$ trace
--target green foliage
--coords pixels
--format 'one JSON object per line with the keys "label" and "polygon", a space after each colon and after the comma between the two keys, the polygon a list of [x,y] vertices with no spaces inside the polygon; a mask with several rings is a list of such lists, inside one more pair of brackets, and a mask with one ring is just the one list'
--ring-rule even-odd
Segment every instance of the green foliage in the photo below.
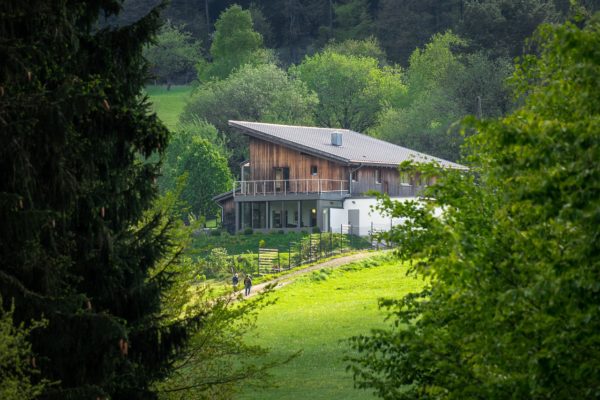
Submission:
{"label": "green foliage", "polygon": [[187,309],[210,309],[209,313],[204,317],[203,326],[190,342],[189,351],[174,364],[175,373],[168,379],[157,385],[161,400],[173,400],[185,398],[219,400],[230,399],[246,391],[250,387],[268,387],[272,385],[271,370],[278,369],[295,357],[291,350],[286,350],[275,356],[270,356],[267,347],[248,343],[248,338],[255,332],[257,313],[272,303],[265,295],[241,302],[230,296],[214,297],[210,291],[200,291],[192,304],[188,304]]}
{"label": "green foliage", "polygon": [[35,323],[26,328],[22,323],[15,326],[13,320],[14,304],[12,309],[5,311],[0,305],[0,398],[7,400],[28,400],[33,399],[41,394],[45,386],[49,383],[44,381],[37,383],[32,382],[32,377],[40,374],[36,367],[36,361],[29,342],[29,336],[33,330],[43,327],[45,323]]}
{"label": "green foliage", "polygon": [[430,40],[433,35],[453,28],[461,18],[462,3],[454,0],[410,0],[399,2],[395,0],[380,0],[376,23],[378,37],[384,49],[390,58],[404,66],[408,65],[409,58],[416,48],[422,47]]}
{"label": "green foliage", "polygon": [[214,78],[221,79],[225,78],[234,70],[246,64],[254,64],[267,62],[273,59],[263,48],[262,36],[253,30],[253,25],[250,11],[244,10],[239,5],[233,5],[223,12],[215,24],[214,38],[211,45],[210,52],[212,59],[210,63],[206,62],[199,64],[198,73],[200,81],[206,81]]}
{"label": "green foliage", "polygon": [[219,247],[213,248],[203,261],[201,264],[201,269],[200,273],[204,274],[207,278],[222,277],[230,273],[230,268],[232,263],[226,249]]}
{"label": "green foliage", "polygon": [[306,57],[301,64],[290,68],[291,75],[306,83],[308,88],[316,92],[319,98],[319,103],[315,113],[317,123],[324,126],[345,128],[357,131],[364,131],[375,123],[377,113],[386,105],[395,105],[402,100],[405,90],[400,70],[391,67],[379,68],[377,59],[340,54],[330,51],[325,51],[312,56]]}
{"label": "green foliage", "polygon": [[333,37],[337,40],[364,39],[373,34],[374,30],[374,23],[368,9],[368,0],[347,0],[340,2],[336,2],[333,7],[335,16],[334,21]]}
{"label": "green foliage", "polygon": [[158,34],[153,45],[146,47],[144,51],[144,55],[149,62],[152,73],[159,82],[167,84],[170,88],[171,83],[185,83],[189,82],[193,79],[196,65],[201,58],[201,47],[199,42],[193,40],[190,34],[182,30],[182,28],[174,25],[168,20]]}
{"label": "green foliage", "polygon": [[558,27],[544,26],[536,36],[540,57],[527,56],[518,67],[513,79],[518,95],[526,97],[522,107],[503,119],[485,121],[470,119],[466,127],[480,132],[469,140],[473,164],[469,173],[439,172],[443,177],[424,195],[431,200],[421,203],[383,201],[382,208],[395,217],[407,217],[407,223],[396,227],[386,238],[399,242],[400,258],[416,260],[412,271],[432,279],[423,292],[381,303],[391,309],[393,327],[353,338],[353,346],[359,353],[351,363],[358,387],[374,389],[380,397],[388,399],[442,398],[594,398],[600,390],[600,383],[593,371],[600,369],[599,253],[598,249],[600,180],[598,130],[600,110],[599,81],[600,18],[598,14],[581,29],[571,22]]}
{"label": "green foliage", "polygon": [[[286,356],[278,357],[274,360],[263,360],[267,353],[265,348],[248,344],[244,337],[254,328],[255,314],[270,302],[264,297],[241,304],[235,304],[234,298],[224,293],[216,293],[203,283],[205,275],[221,275],[227,272],[230,263],[225,249],[215,247],[204,260],[196,261],[192,258],[189,246],[193,231],[197,229],[199,224],[185,225],[179,217],[181,206],[180,193],[184,186],[180,185],[172,192],[168,192],[156,201],[152,210],[146,214],[146,218],[153,219],[158,215],[161,222],[155,229],[168,230],[172,245],[167,253],[151,272],[151,279],[159,279],[165,274],[171,277],[172,286],[161,293],[162,305],[162,320],[166,327],[177,321],[184,322],[190,331],[191,339],[185,348],[180,349],[173,360],[169,375],[164,379],[154,383],[153,388],[161,399],[195,398],[200,399],[229,399],[241,386],[249,383],[266,385],[269,369],[286,361]],[[255,366],[260,361],[261,367]]]}
{"label": "green foliage", "polygon": [[384,66],[387,64],[386,55],[380,45],[378,40],[375,37],[371,36],[363,40],[358,40],[350,39],[339,42],[333,41],[327,44],[324,49],[325,52],[330,52],[349,56],[371,58],[378,60],[379,66]]}
{"label": "green foliage", "polygon": [[161,296],[172,284],[170,276],[159,272],[150,279],[150,270],[160,262],[170,246],[168,231],[157,229],[159,218],[145,219],[145,213],[156,197],[155,179],[159,174],[159,164],[149,159],[166,149],[169,133],[156,117],[148,113],[149,105],[141,92],[147,77],[147,65],[142,55],[143,49],[159,28],[159,9],[151,9],[131,24],[98,29],[96,23],[100,15],[110,16],[119,12],[121,1],[91,1],[75,5],[60,0],[21,2],[11,0],[0,4],[0,29],[3,33],[0,49],[4,62],[0,63],[0,168],[3,172],[0,188],[0,287],[5,307],[14,298],[13,323],[18,326],[31,320],[47,319],[47,326],[31,332],[30,339],[40,373],[39,378],[59,383],[46,387],[40,399],[75,398],[152,399],[157,396],[149,386],[169,373],[171,362],[188,338],[187,325],[180,322],[164,323]]}
{"label": "green foliage", "polygon": [[464,4],[463,18],[457,26],[457,31],[468,40],[474,49],[479,50],[491,51],[495,56],[503,56],[512,58],[523,54],[526,40],[541,23],[552,23],[558,21],[559,15],[555,7],[555,2],[551,0],[467,0]]}
{"label": "green foliage", "polygon": [[215,127],[205,122],[194,121],[184,124],[180,124],[178,130],[174,134],[165,155],[165,163],[163,169],[163,176],[159,182],[163,190],[173,190],[179,178],[185,175],[186,179],[185,186],[181,193],[181,197],[189,207],[190,211],[197,216],[215,216],[219,209],[212,199],[216,195],[231,189],[233,179],[227,165],[227,160],[224,154],[224,145],[221,137]]}
{"label": "green foliage", "polygon": [[397,108],[388,108],[380,113],[377,125],[369,132],[376,136],[391,142],[449,160],[455,161],[460,158],[460,147],[464,139],[453,124],[469,113],[480,114],[485,117],[501,115],[508,110],[509,98],[504,82],[511,69],[507,61],[500,59],[494,61],[481,53],[462,56],[456,54],[456,47],[464,45],[464,41],[452,33],[448,32],[442,35],[435,35],[424,49],[417,49],[410,58],[410,65],[406,73],[407,78],[408,98],[405,106]]}
{"label": "green foliage", "polygon": [[312,121],[312,111],[317,102],[316,96],[308,91],[303,83],[289,78],[286,73],[271,63],[257,66],[245,65],[224,80],[211,82],[201,86],[194,94],[182,116],[182,120],[186,122],[196,119],[203,119],[214,125],[222,132],[228,133],[228,147],[233,153],[229,160],[231,169],[237,172],[240,162],[245,159],[247,150],[247,137],[229,129],[227,120],[249,120],[253,121],[310,125]]}

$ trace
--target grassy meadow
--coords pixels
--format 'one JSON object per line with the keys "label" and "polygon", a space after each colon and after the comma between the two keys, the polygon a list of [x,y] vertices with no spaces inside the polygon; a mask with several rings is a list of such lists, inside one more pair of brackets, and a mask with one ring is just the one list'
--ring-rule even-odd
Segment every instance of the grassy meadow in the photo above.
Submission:
{"label": "grassy meadow", "polygon": [[148,95],[153,106],[154,111],[170,130],[174,130],[176,128],[180,115],[183,111],[187,101],[192,91],[192,87],[186,85],[176,86],[172,86],[170,90],[166,90],[166,86],[156,85],[149,85],[145,88]]}
{"label": "grassy meadow", "polygon": [[344,340],[351,336],[366,333],[371,329],[385,326],[385,312],[378,309],[377,300],[382,297],[400,297],[409,292],[419,290],[424,282],[405,275],[407,268],[388,256],[378,256],[336,269],[325,269],[313,272],[282,288],[275,293],[278,300],[276,304],[261,311],[257,323],[257,329],[249,341],[270,348],[272,356],[281,357],[302,349],[301,355],[287,364],[273,371],[278,387],[267,389],[245,388],[238,399],[249,400],[290,399],[373,399],[371,392],[354,389],[351,374],[345,371],[346,363],[342,358],[349,353],[349,347]]}

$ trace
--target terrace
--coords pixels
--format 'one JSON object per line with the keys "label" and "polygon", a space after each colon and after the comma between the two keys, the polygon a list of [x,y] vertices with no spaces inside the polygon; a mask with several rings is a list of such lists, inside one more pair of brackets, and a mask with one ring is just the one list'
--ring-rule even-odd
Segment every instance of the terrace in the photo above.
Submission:
{"label": "terrace", "polygon": [[274,197],[281,198],[281,196],[294,198],[309,197],[335,199],[340,199],[346,197],[349,193],[348,180],[314,179],[289,179],[285,180],[261,180],[239,181],[234,183],[233,191],[234,197],[257,197],[269,198]]}

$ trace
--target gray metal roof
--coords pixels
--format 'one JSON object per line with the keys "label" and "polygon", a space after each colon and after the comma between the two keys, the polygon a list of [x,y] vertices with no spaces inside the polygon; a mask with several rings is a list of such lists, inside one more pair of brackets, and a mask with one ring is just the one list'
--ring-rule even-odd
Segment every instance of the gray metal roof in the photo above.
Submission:
{"label": "gray metal roof", "polygon": [[[378,165],[390,167],[395,167],[408,159],[418,163],[438,162],[443,168],[468,169],[465,166],[422,153],[368,136],[360,133],[345,129],[296,126],[229,120],[229,126],[242,130],[246,134],[268,141],[281,144],[314,155],[335,160],[343,163],[352,164]],[[342,146],[335,146],[331,144],[331,135],[334,131],[342,134]]]}

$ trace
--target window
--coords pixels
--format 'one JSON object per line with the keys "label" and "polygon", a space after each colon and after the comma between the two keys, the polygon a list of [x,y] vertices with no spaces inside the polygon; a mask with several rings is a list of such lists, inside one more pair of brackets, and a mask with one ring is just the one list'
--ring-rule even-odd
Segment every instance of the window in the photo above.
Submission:
{"label": "window", "polygon": [[351,174],[351,179],[354,183],[355,182],[358,180],[358,171],[353,171]]}
{"label": "window", "polygon": [[381,184],[381,169],[376,169],[375,172],[375,183],[377,184]]}
{"label": "window", "polygon": [[316,176],[318,173],[318,167],[316,165],[312,165],[310,169],[310,171],[312,176]]}
{"label": "window", "polygon": [[410,177],[409,173],[405,172],[400,172],[399,178],[401,185],[405,186],[410,185]]}

